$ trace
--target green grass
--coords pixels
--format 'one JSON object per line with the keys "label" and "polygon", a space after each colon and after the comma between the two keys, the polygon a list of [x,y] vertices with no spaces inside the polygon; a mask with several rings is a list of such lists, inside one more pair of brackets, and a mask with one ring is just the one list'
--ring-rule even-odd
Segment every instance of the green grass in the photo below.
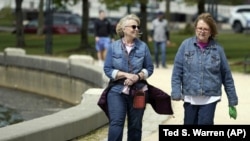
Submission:
{"label": "green grass", "polygon": [[[52,38],[52,55],[54,56],[58,56],[67,57],[72,54],[86,54],[91,53],[93,56],[94,46],[93,47],[94,42],[93,37],[89,36],[89,41],[91,45],[86,49],[81,49],[80,46],[80,36],[79,34],[76,34],[72,35],[53,35]],[[25,47],[22,48],[25,49],[27,54],[42,55],[46,55],[45,52],[45,44],[46,36],[44,35],[40,36],[33,34],[25,34]],[[16,35],[11,33],[5,32],[0,32],[0,43],[1,41],[0,47],[0,51],[3,52],[6,47],[16,47]]]}
{"label": "green grass", "polygon": [[[223,47],[225,51],[227,57],[231,65],[232,70],[235,71],[243,72],[243,68],[242,64],[241,64],[246,54],[250,54],[250,35],[244,34],[221,33],[216,38]],[[96,57],[94,45],[94,38],[90,35],[89,40],[90,46],[85,48],[79,48],[80,44],[80,35],[53,35],[53,47],[52,45],[53,56],[67,57],[72,54],[87,54],[92,55],[95,59]],[[22,48],[25,49],[27,54],[38,55],[45,55],[45,35],[41,36],[29,34],[25,34],[25,39],[26,47]],[[169,64],[172,64],[176,53],[181,42],[186,38],[193,35],[187,35],[176,33],[171,33],[171,39],[172,45],[167,48],[167,60]],[[6,47],[15,47],[16,43],[16,35],[11,33],[0,32],[0,51],[3,52]],[[152,53],[153,51],[152,42],[149,42],[149,46]]]}

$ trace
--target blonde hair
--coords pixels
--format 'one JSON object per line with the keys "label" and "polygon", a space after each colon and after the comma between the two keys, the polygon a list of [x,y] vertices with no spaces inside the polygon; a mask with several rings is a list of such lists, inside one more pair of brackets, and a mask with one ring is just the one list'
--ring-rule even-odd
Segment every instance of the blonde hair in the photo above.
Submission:
{"label": "blonde hair", "polygon": [[116,32],[118,36],[119,34],[119,37],[123,37],[124,35],[123,30],[126,25],[126,24],[128,20],[132,20],[136,21],[138,25],[140,25],[140,21],[139,17],[134,14],[131,14],[127,15],[119,20],[119,21],[116,26]]}
{"label": "blonde hair", "polygon": [[213,20],[213,16],[209,13],[204,13],[200,14],[197,18],[194,23],[194,26],[196,29],[198,21],[201,20],[202,20],[209,25],[211,32],[211,37],[213,38],[218,34],[217,25],[214,19]]}

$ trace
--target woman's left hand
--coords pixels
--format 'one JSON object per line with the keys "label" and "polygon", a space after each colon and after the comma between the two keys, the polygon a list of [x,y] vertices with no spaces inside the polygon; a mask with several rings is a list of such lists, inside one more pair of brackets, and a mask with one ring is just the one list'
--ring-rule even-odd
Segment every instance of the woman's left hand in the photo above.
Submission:
{"label": "woman's left hand", "polygon": [[134,82],[137,82],[138,81],[138,77],[137,74],[129,74],[127,77],[127,79],[129,79]]}
{"label": "woman's left hand", "polygon": [[135,82],[132,80],[127,78],[124,82],[124,85],[129,86],[133,85]]}

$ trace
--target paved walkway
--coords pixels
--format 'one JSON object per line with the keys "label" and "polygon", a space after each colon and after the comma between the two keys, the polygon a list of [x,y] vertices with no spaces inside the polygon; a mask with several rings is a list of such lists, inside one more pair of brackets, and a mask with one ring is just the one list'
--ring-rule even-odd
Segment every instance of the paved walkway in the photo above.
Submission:
{"label": "paved walkway", "polygon": [[[228,103],[226,95],[223,88],[223,90],[222,101],[218,103],[215,116],[215,124],[249,124],[250,126],[250,107],[249,109],[250,103],[250,75],[238,73],[233,73],[233,77],[235,82],[237,94],[238,94],[239,102],[238,106],[236,107],[237,109],[238,116],[236,120],[233,119],[229,117],[228,112]],[[171,86],[170,82],[170,76],[172,72],[172,67],[167,68],[169,69],[164,70],[160,69],[156,69],[153,76],[148,80],[152,83],[161,88],[167,92],[170,92],[171,88],[169,87]],[[172,101],[174,112],[174,117],[171,117],[167,120],[162,123],[164,125],[179,125],[183,124],[183,102],[177,101]],[[143,141],[157,141],[158,139],[158,130],[156,130],[156,131],[143,139]],[[159,121],[156,117],[155,121]]]}
{"label": "paved walkway", "polygon": [[[237,108],[238,116],[236,120],[230,118],[228,114],[228,110],[227,99],[226,94],[223,92],[222,100],[217,106],[215,118],[215,124],[250,124],[250,107],[249,109],[250,103],[250,75],[243,74],[237,73],[233,73],[234,81],[235,79],[236,90],[238,94],[239,100],[239,105],[235,108]],[[182,106],[183,102],[172,101],[173,108],[174,112],[173,116],[164,115],[160,115],[154,112],[150,105],[147,105],[147,108],[145,112],[143,123],[143,137],[142,141],[158,141],[158,124],[166,125],[171,124],[178,125],[182,125],[183,121],[183,108]],[[170,94],[171,90],[171,82],[172,66],[168,66],[167,69],[160,68],[155,70],[152,76],[148,80],[149,83],[161,89]],[[92,134],[82,138],[77,139],[77,141],[107,141],[107,134],[108,126],[106,126]],[[123,141],[126,141],[127,137],[126,138],[127,133],[127,129],[125,126]]]}

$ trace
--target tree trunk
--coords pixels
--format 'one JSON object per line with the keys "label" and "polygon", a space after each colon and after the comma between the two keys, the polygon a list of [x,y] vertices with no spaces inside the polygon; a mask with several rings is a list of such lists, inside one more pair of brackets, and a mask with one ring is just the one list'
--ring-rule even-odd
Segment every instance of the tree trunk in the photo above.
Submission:
{"label": "tree trunk", "polygon": [[148,43],[148,39],[147,24],[147,6],[148,0],[140,0],[140,8],[141,16],[142,16],[140,25],[141,27],[141,31],[143,34],[141,36],[141,40],[144,41],[147,45]]}
{"label": "tree trunk", "polygon": [[205,0],[199,0],[198,3],[197,7],[198,5],[198,15],[205,12]]}
{"label": "tree trunk", "polygon": [[23,26],[23,14],[21,6],[22,8],[22,4],[23,0],[15,0],[16,4],[15,14],[16,16],[16,40],[17,38],[16,45],[18,47],[25,47],[24,35]]}
{"label": "tree trunk", "polygon": [[85,49],[89,47],[90,47],[88,41],[88,25],[89,21],[88,23],[89,19],[89,4],[88,0],[82,0],[82,20],[81,35],[81,43],[80,48]]}
{"label": "tree trunk", "polygon": [[44,0],[40,0],[39,7],[38,23],[38,25],[37,35],[43,35],[43,30],[44,32],[43,28],[44,30],[44,14],[43,10],[44,4]]}
{"label": "tree trunk", "polygon": [[45,42],[45,54],[50,55],[54,54],[53,53],[53,33],[52,29],[53,23],[53,11],[51,7],[53,3],[52,1],[54,0],[47,0],[46,3],[46,19],[45,24],[46,28],[45,31],[46,35]]}
{"label": "tree trunk", "polygon": [[171,20],[170,15],[170,0],[166,0],[166,14],[165,12],[166,16],[166,18],[170,23],[170,18]]}

